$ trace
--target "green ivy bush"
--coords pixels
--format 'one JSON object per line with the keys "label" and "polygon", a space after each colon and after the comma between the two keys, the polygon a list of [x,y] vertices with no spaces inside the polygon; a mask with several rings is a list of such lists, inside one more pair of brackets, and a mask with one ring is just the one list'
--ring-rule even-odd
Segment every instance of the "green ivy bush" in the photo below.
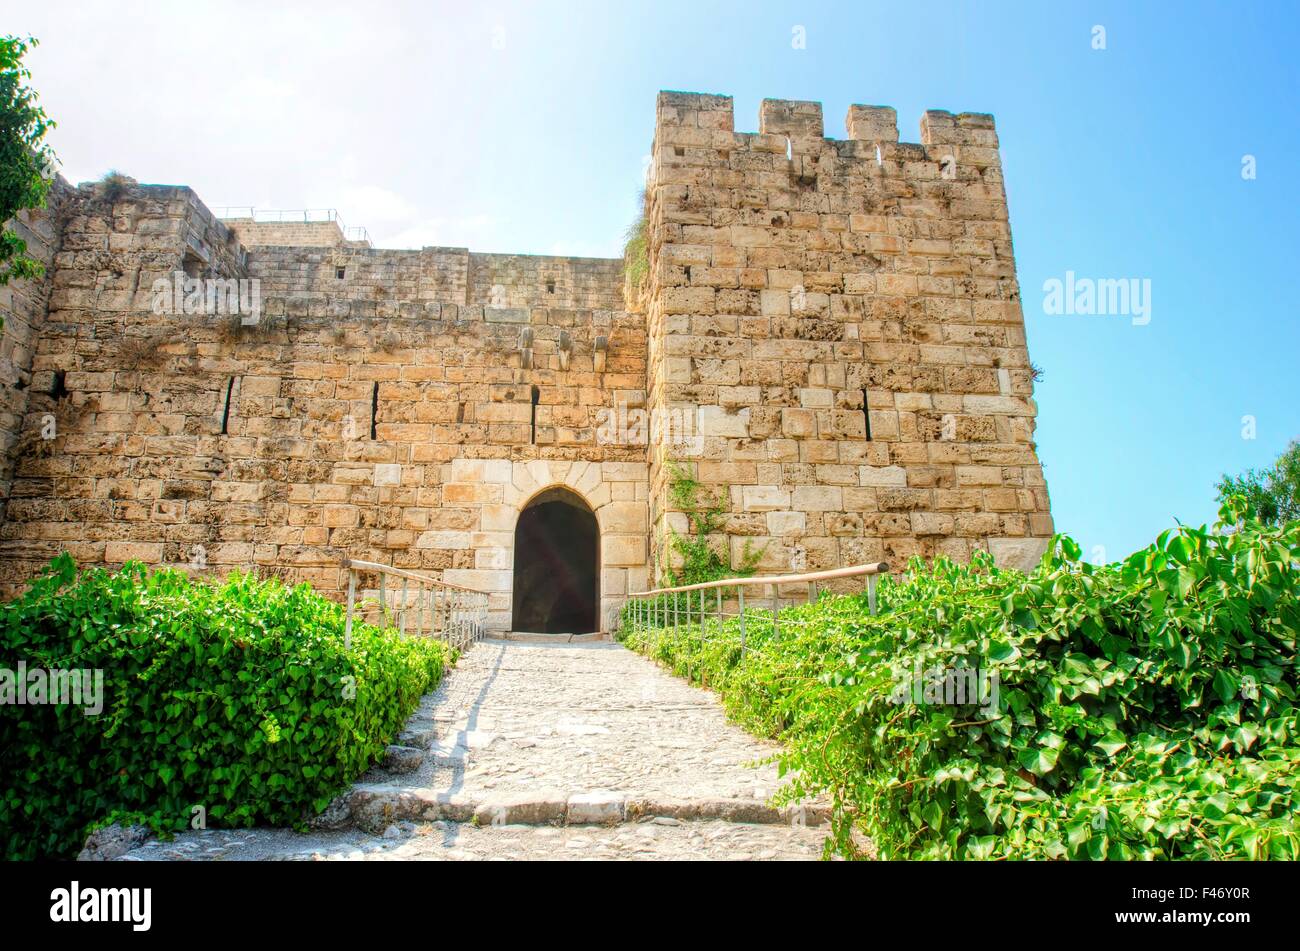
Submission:
{"label": "green ivy bush", "polygon": [[302,823],[375,762],[427,690],[436,685],[455,656],[440,642],[402,639],[394,632],[354,623],[351,650],[343,649],[344,609],[303,585],[293,588],[249,575],[232,575],[220,584],[195,580],[181,572],[128,565],[119,572],[78,571],[70,556],[60,555],[22,597],[0,607],[0,668],[102,669],[104,706],[99,716],[87,716],[78,705],[0,706],[0,832],[7,860],[75,856],[89,830],[117,819],[145,823],[164,833],[189,827],[201,807],[209,827]]}
{"label": "green ivy bush", "polygon": [[[793,778],[780,797],[788,802],[813,793],[828,795],[833,811],[828,853],[859,857],[869,837],[881,858],[1300,859],[1300,743],[1297,739],[1296,633],[1300,630],[1300,521],[1271,528],[1231,501],[1214,529],[1181,527],[1120,563],[1100,567],[1083,562],[1075,542],[1059,536],[1038,568],[1028,575],[995,567],[986,555],[967,565],[913,560],[902,579],[881,580],[879,616],[870,617],[865,595],[830,598],[783,612],[775,635],[769,615],[747,617],[747,652],[742,660],[736,620],[673,631],[637,626],[635,610],[626,613],[622,638],[633,647],[723,694],[730,715],[755,732],[785,740],[782,767]],[[998,706],[918,704],[922,697],[897,687],[914,681],[916,671],[965,665],[997,671]]]}

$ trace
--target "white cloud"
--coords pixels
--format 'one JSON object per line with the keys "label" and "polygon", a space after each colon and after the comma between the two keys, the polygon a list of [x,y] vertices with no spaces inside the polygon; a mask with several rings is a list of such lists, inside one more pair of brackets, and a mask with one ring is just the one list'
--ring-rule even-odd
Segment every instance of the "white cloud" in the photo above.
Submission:
{"label": "white cloud", "polygon": [[395,231],[379,231],[370,227],[372,241],[376,247],[416,249],[429,246],[465,247],[475,251],[483,251],[485,242],[490,240],[498,223],[492,217],[484,215],[473,215],[462,217],[444,217],[424,219],[410,224],[406,227]]}

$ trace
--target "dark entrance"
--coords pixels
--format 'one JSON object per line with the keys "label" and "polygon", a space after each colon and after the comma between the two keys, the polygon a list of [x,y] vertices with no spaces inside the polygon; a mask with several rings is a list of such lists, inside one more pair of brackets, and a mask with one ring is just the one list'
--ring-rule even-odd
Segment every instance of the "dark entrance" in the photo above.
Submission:
{"label": "dark entrance", "polygon": [[597,630],[598,556],[598,525],[594,514],[580,497],[566,489],[552,488],[537,495],[520,514],[514,540],[513,612],[512,630],[539,633],[589,633]]}

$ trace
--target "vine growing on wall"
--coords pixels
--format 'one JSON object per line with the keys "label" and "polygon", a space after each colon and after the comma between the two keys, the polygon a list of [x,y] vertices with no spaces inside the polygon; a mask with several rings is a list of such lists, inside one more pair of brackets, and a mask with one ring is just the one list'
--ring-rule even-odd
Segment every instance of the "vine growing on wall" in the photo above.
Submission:
{"label": "vine growing on wall", "polygon": [[738,564],[733,564],[729,550],[719,552],[710,541],[710,537],[722,530],[728,506],[726,486],[710,491],[680,464],[671,461],[667,463],[669,475],[669,496],[674,506],[687,516],[688,532],[684,535],[669,527],[670,549],[680,557],[680,566],[666,568],[665,581],[668,586],[699,583],[728,577],[747,576],[753,573],[763,552],[762,548],[756,551],[747,539]]}
{"label": "vine growing on wall", "polygon": [[644,190],[640,194],[639,204],[641,211],[637,218],[628,229],[625,237],[624,254],[624,274],[626,285],[634,291],[639,291],[648,273],[648,256],[647,219],[645,209],[646,196]]}
{"label": "vine growing on wall", "polygon": [[[21,211],[45,206],[53,175],[54,153],[42,139],[55,124],[37,103],[37,93],[26,84],[31,74],[23,64],[23,57],[39,41],[30,37],[2,36],[0,40],[0,227]],[[26,242],[11,230],[0,230],[0,287],[13,279],[30,279],[40,277],[44,271],[43,265],[27,253]]]}

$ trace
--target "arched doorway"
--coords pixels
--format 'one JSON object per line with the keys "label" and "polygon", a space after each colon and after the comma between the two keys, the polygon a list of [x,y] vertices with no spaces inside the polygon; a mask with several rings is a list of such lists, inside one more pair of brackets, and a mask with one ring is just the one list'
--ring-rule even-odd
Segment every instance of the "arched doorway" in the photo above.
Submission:
{"label": "arched doorway", "polygon": [[599,630],[597,606],[598,596],[599,532],[595,514],[575,492],[562,488],[552,488],[539,493],[521,512],[515,531],[514,556],[512,630],[539,633],[587,633]]}

